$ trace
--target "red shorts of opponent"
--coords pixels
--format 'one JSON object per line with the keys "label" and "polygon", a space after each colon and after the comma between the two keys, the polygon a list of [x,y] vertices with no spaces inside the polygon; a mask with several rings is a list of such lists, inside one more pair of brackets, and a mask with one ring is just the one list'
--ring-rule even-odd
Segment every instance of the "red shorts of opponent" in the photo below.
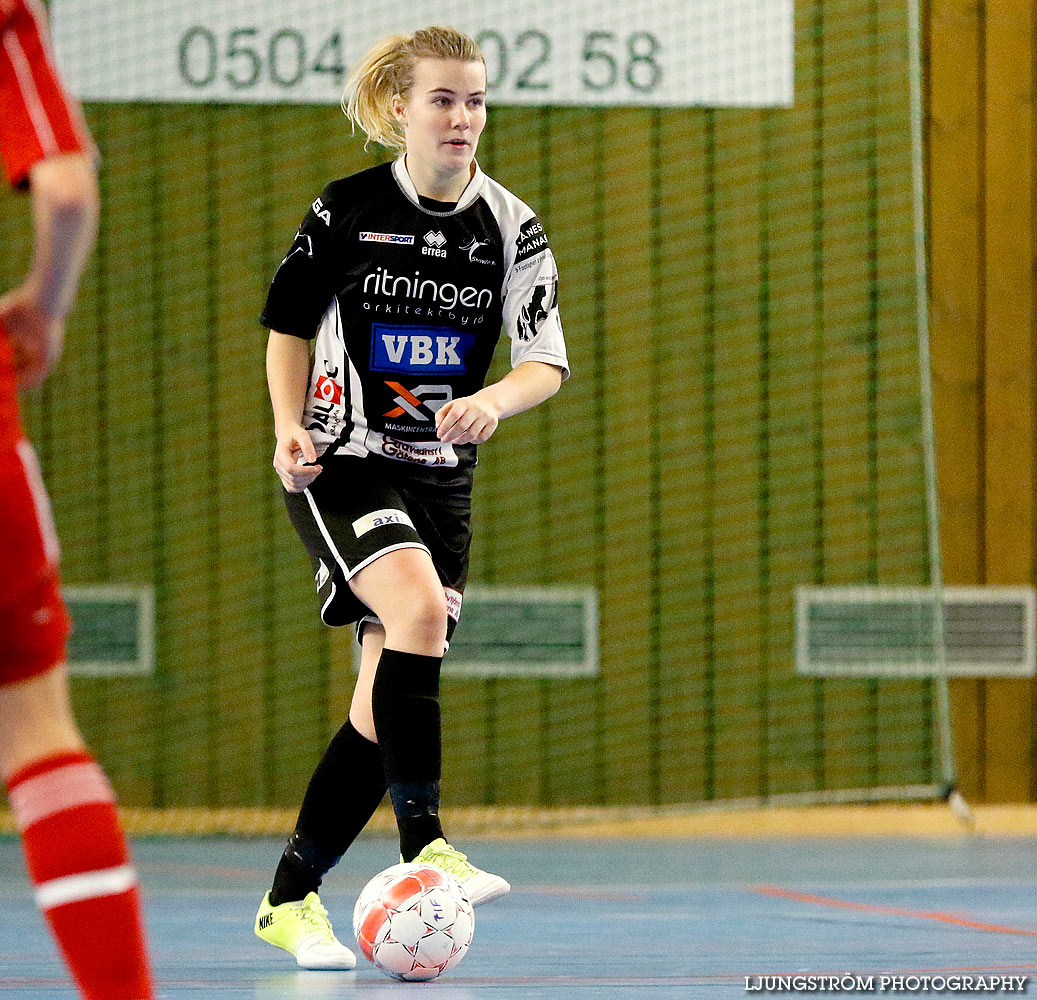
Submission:
{"label": "red shorts of opponent", "polygon": [[69,630],[69,617],[60,593],[58,567],[59,549],[50,506],[34,452],[26,438],[11,446],[0,446],[0,686],[24,680],[46,672],[65,659],[65,646]]}

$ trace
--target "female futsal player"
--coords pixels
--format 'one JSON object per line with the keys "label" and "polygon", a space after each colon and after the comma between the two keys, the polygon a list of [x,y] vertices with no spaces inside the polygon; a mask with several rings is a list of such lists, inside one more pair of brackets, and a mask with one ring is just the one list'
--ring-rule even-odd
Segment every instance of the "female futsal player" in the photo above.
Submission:
{"label": "female futsal player", "polygon": [[[313,202],[271,285],[261,321],[268,327],[267,370],[276,434],[274,467],[282,482],[289,515],[312,560],[323,622],[336,627],[356,622],[363,655],[349,714],[311,778],[298,819],[254,923],[257,936],[292,953],[304,968],[353,968],[356,957],[336,939],[317,893],[322,877],[340,860],[388,790],[398,824],[402,858],[438,865],[458,877],[474,905],[494,899],[511,888],[502,877],[477,869],[446,841],[438,814],[441,770],[439,667],[461,610],[470,547],[470,498],[477,446],[490,438],[501,419],[534,406],[555,394],[569,370],[556,301],[557,271],[542,225],[530,208],[481,171],[474,157],[486,119],[486,68],[477,44],[457,30],[435,27],[385,39],[372,48],[351,74],[343,101],[345,113],[369,138],[401,154],[395,161],[331,183]],[[502,326],[510,340],[512,370],[498,383],[483,385]]]}

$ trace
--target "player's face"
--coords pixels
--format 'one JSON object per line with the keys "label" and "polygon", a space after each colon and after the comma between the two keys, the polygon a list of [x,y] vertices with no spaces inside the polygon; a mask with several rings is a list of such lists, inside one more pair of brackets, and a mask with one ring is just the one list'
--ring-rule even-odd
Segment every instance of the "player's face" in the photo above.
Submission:
{"label": "player's face", "polygon": [[413,85],[408,100],[394,105],[394,113],[403,126],[407,147],[408,167],[418,166],[439,175],[468,175],[486,119],[486,85],[485,68],[481,61],[468,62],[456,60],[422,59],[416,64]]}

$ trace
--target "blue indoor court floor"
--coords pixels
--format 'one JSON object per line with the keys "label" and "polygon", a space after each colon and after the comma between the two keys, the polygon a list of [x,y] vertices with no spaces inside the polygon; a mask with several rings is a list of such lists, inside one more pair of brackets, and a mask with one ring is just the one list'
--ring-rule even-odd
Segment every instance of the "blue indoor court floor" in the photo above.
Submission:
{"label": "blue indoor court floor", "polygon": [[[283,845],[275,840],[154,838],[135,841],[134,852],[145,895],[145,911],[161,997],[321,1000],[392,997],[413,990],[440,1000],[511,1000],[552,997],[666,1000],[747,995],[746,977],[804,972],[830,974],[1037,975],[1037,841],[1030,839],[571,840],[469,841],[463,844],[478,864],[506,875],[513,883],[511,896],[479,908],[473,947],[461,965],[432,984],[403,984],[386,979],[362,958],[355,973],[320,973],[297,970],[290,956],[261,943],[252,935],[252,918]],[[5,918],[0,924],[0,993],[13,998],[72,998],[53,946],[31,901],[16,839],[0,839],[0,880]],[[388,839],[361,840],[325,882],[322,895],[342,940],[351,943],[350,918],[354,898],[368,877],[395,861],[395,845]]]}

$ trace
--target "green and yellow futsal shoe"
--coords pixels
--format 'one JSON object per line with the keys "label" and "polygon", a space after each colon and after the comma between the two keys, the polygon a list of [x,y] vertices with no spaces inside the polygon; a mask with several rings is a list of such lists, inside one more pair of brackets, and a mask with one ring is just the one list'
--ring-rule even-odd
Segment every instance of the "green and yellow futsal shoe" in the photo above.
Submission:
{"label": "green and yellow futsal shoe", "polygon": [[262,940],[292,954],[301,968],[312,970],[350,970],[356,967],[356,955],[336,938],[327,914],[316,892],[311,892],[301,902],[292,901],[276,906],[271,905],[268,892],[265,896],[257,913],[254,928],[255,934]]}
{"label": "green and yellow futsal shoe", "polygon": [[483,871],[469,863],[465,854],[455,849],[442,838],[438,838],[429,844],[412,860],[416,863],[428,864],[439,868],[454,876],[460,883],[473,906],[491,901],[509,892],[512,886],[501,876]]}

